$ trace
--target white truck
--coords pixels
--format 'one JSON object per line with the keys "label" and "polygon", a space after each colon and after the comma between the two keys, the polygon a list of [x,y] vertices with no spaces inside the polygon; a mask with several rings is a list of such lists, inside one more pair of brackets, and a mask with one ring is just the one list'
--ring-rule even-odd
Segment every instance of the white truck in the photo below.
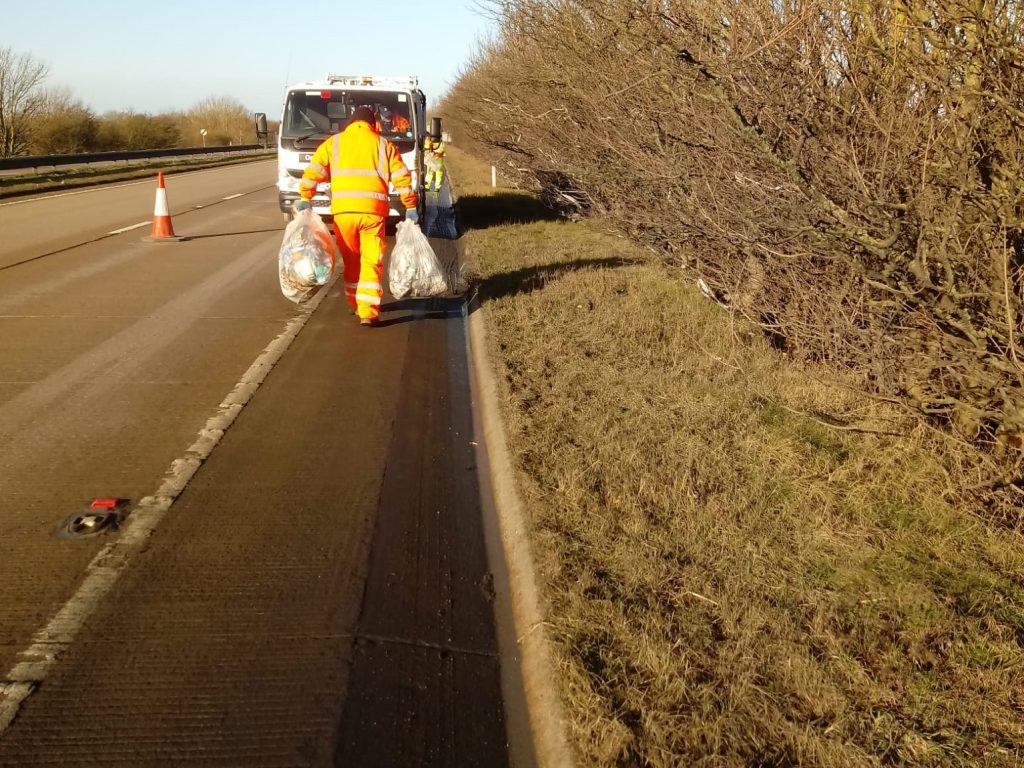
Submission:
{"label": "white truck", "polygon": [[[329,74],[325,80],[299,83],[288,88],[284,101],[278,141],[278,183],[280,208],[286,220],[290,219],[292,206],[299,196],[299,183],[314,151],[328,137],[343,130],[356,107],[367,104],[379,114],[382,135],[396,144],[412,174],[414,190],[422,191],[424,171],[423,139],[426,134],[441,136],[441,118],[434,118],[429,131],[426,122],[426,99],[416,77],[394,78],[371,76],[350,76]],[[313,199],[314,211],[324,217],[330,216],[330,185],[328,181],[319,185]],[[405,211],[392,185],[390,189],[390,217],[401,217]],[[424,196],[420,194],[421,215]]]}

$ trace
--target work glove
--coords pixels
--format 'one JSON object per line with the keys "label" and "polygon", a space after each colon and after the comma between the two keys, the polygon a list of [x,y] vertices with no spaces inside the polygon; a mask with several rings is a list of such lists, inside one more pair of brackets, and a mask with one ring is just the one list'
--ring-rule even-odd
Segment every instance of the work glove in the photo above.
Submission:
{"label": "work glove", "polygon": [[419,222],[419,216],[418,212],[415,208],[411,208],[406,210],[405,219],[415,224]]}
{"label": "work glove", "polygon": [[294,203],[293,207],[293,211],[296,215],[302,211],[312,208],[311,202],[303,199],[300,199]]}

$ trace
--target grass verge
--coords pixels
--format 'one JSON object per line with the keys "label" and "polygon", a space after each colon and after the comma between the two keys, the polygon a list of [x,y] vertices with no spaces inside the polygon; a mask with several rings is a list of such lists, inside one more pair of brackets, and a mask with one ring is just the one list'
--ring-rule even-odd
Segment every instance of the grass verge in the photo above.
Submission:
{"label": "grass verge", "polygon": [[191,158],[144,161],[127,165],[113,164],[57,169],[46,173],[0,176],[0,199],[85,187],[152,176],[156,171],[162,171],[166,174],[252,162],[271,159],[273,154],[251,155],[240,158]]}
{"label": "grass verge", "polygon": [[479,276],[511,441],[526,502],[562,692],[581,766],[1017,766],[1024,763],[1024,552],[1019,534],[989,527],[973,510],[958,506],[932,434],[899,412],[843,386],[841,371],[794,365],[726,311],[704,300],[688,278],[592,223],[555,220],[517,191],[488,188],[490,169],[452,148],[449,163],[460,197],[465,249]]}

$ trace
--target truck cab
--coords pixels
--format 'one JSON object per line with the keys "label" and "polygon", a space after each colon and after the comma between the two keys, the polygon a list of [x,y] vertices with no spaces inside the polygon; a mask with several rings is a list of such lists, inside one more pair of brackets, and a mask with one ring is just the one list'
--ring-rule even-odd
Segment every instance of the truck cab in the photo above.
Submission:
{"label": "truck cab", "polygon": [[[374,108],[380,118],[381,135],[396,145],[412,175],[414,191],[421,192],[424,172],[422,138],[427,133],[425,96],[418,86],[418,78],[385,78],[373,76],[347,76],[330,74],[323,80],[296,84],[286,90],[278,139],[278,174],[279,206],[286,220],[290,219],[292,206],[299,197],[299,184],[312,155],[323,141],[344,129],[355,108],[363,104]],[[330,182],[318,185],[312,202],[314,211],[325,218],[330,216]],[[392,185],[389,191],[390,217],[400,218],[405,211]],[[421,209],[424,196],[420,194]]]}

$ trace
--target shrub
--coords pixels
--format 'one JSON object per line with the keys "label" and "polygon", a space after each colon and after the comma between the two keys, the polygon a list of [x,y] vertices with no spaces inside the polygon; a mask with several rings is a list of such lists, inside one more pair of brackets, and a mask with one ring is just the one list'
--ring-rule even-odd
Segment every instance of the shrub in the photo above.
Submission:
{"label": "shrub", "polygon": [[797,356],[830,360],[860,372],[867,389],[897,399],[977,448],[977,479],[1016,503],[1024,485],[1020,448],[1024,442],[1024,305],[1024,161],[1021,140],[1024,116],[1022,13],[1017,3],[975,0],[508,0],[493,5],[500,31],[466,69],[443,106],[452,132],[486,148],[508,176],[564,207],[597,214],[698,273],[720,300],[762,324],[783,349]]}

